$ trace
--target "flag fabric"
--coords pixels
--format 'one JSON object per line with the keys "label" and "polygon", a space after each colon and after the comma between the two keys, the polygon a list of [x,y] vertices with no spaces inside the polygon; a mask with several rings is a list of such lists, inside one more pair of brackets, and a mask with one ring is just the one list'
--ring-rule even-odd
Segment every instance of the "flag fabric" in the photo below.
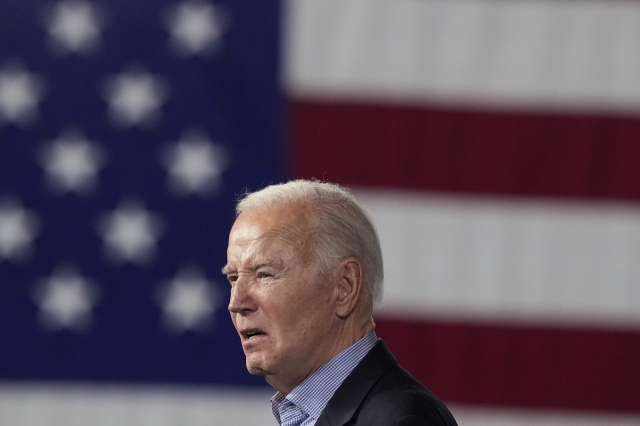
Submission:
{"label": "flag fabric", "polygon": [[376,313],[377,330],[407,369],[450,405],[460,424],[640,424],[640,186],[640,4],[629,1],[604,1],[378,0],[306,0],[287,3],[285,82],[289,100],[294,175],[335,181],[354,187],[379,228],[386,268],[384,303]]}
{"label": "flag fabric", "polygon": [[[217,422],[252,424],[251,410],[237,409],[257,392],[271,422],[265,381],[247,374],[242,350],[227,311],[228,284],[219,271],[226,261],[226,241],[234,216],[234,201],[246,187],[253,190],[283,178],[284,170],[278,66],[279,3],[275,1],[110,1],[106,2],[10,0],[0,6],[0,425],[172,424],[211,424]],[[242,389],[246,401],[236,395]]]}

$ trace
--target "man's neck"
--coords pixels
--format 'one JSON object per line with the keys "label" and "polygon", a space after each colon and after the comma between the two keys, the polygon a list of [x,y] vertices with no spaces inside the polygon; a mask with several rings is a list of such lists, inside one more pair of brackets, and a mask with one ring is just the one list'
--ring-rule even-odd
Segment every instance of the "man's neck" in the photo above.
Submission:
{"label": "man's neck", "polygon": [[267,382],[275,389],[285,395],[289,394],[292,390],[317,370],[343,351],[370,333],[375,330],[375,324],[371,316],[369,319],[356,327],[351,327],[347,330],[345,329],[331,346],[333,347],[325,356],[314,362],[312,367],[305,370],[305,372],[296,376],[285,377],[273,375],[264,377]]}

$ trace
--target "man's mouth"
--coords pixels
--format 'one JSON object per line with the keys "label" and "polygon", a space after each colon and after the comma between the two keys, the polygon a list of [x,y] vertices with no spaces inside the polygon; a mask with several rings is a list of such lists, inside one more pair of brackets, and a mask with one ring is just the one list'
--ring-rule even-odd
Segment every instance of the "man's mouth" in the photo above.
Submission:
{"label": "man's mouth", "polygon": [[242,334],[243,339],[248,340],[252,338],[262,336],[267,334],[258,329],[246,329],[241,331],[241,336]]}

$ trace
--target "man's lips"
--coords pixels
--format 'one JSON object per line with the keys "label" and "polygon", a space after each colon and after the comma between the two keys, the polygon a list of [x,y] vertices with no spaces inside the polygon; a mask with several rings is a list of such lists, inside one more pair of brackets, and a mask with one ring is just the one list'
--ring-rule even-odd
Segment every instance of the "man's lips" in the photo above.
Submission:
{"label": "man's lips", "polygon": [[255,339],[261,336],[265,336],[266,334],[265,332],[257,328],[247,328],[240,330],[240,335],[242,336],[242,340],[245,341],[249,341],[253,339]]}

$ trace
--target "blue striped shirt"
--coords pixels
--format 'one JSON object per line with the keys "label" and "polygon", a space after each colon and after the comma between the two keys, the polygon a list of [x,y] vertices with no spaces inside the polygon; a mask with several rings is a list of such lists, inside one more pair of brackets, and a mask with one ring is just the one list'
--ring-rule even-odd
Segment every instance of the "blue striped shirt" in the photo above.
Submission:
{"label": "blue striped shirt", "polygon": [[287,395],[278,392],[271,398],[272,412],[280,425],[298,424],[302,426],[309,426],[314,425],[334,393],[346,378],[378,341],[375,332],[371,332],[357,342],[350,346],[314,372]]}

